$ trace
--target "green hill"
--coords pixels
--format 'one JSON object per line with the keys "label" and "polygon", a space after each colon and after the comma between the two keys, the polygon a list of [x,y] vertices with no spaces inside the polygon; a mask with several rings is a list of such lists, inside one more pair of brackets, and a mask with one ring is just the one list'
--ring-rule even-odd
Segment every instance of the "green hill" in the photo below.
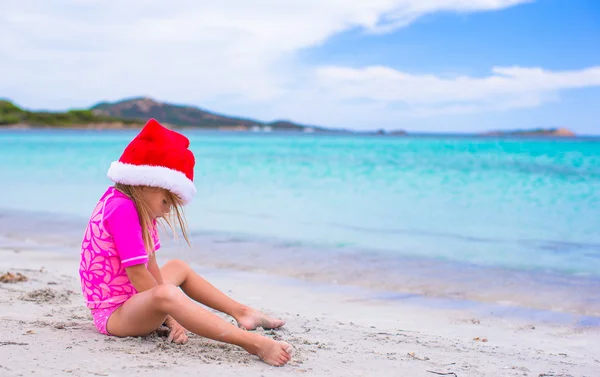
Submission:
{"label": "green hill", "polygon": [[0,126],[14,125],[41,126],[63,127],[78,126],[87,126],[95,124],[110,124],[135,125],[142,123],[138,120],[126,119],[122,119],[104,115],[95,114],[90,110],[72,110],[64,112],[41,112],[24,110],[7,100],[0,100]]}
{"label": "green hill", "polygon": [[130,119],[146,120],[153,117],[162,123],[179,126],[184,126],[214,129],[249,130],[258,129],[301,131],[306,129],[323,130],[322,128],[306,126],[284,121],[279,121],[268,123],[250,119],[221,115],[195,107],[158,102],[150,98],[139,97],[112,103],[102,102],[92,107],[93,114]]}
{"label": "green hill", "polygon": [[268,123],[244,118],[225,116],[194,107],[159,102],[149,98],[133,98],[112,103],[102,102],[89,109],[54,112],[29,111],[21,108],[7,100],[0,100],[0,126],[17,125],[40,127],[69,127],[82,126],[116,128],[129,126],[136,127],[143,125],[148,119],[153,118],[166,125],[174,126],[224,130],[293,131],[325,131],[325,128],[307,126],[293,123],[288,121],[277,121]]}

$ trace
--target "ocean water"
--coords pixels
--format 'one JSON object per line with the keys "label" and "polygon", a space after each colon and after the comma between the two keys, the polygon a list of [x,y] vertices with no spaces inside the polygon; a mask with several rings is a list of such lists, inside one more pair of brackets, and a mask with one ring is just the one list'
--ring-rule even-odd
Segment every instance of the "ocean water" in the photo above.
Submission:
{"label": "ocean water", "polygon": [[[200,234],[221,234],[320,250],[318,256],[326,263],[328,253],[405,258],[537,273],[550,273],[559,275],[600,277],[600,141],[591,139],[503,139],[460,137],[368,137],[341,135],[231,134],[188,131],[197,162],[196,171],[197,198],[186,210],[191,230]],[[112,183],[105,176],[110,162],[117,159],[136,131],[14,130],[0,132],[0,209],[12,211],[31,211],[87,217],[104,190]]]}

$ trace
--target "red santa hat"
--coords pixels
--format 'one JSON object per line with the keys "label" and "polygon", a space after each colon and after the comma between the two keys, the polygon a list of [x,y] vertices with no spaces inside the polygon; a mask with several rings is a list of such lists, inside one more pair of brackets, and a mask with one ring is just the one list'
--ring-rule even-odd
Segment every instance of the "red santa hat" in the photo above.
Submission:
{"label": "red santa hat", "polygon": [[197,191],[193,182],[193,171],[195,163],[194,155],[189,149],[189,139],[181,134],[164,127],[154,119],[150,119],[140,132],[126,148],[119,160],[112,163],[107,174],[113,182],[131,185],[139,185],[163,188],[179,196],[185,204],[189,203]]}

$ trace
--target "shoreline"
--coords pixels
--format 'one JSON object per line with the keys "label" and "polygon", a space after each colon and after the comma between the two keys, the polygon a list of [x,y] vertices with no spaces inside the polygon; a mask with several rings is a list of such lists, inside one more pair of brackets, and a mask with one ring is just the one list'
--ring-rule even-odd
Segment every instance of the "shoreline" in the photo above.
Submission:
{"label": "shoreline", "polygon": [[[498,317],[467,308],[425,306],[408,300],[384,300],[369,296],[356,290],[255,273],[192,266],[202,275],[233,298],[285,319],[287,325],[279,331],[257,331],[293,344],[295,349],[292,361],[282,368],[273,368],[235,347],[193,336],[185,347],[168,344],[162,334],[154,333],[147,337],[122,339],[103,336],[95,331],[88,311],[83,304],[77,273],[78,255],[65,249],[60,252],[22,250],[18,252],[0,248],[0,272],[21,272],[30,278],[26,283],[0,284],[0,370],[3,376],[33,375],[124,376],[138,372],[142,375],[158,376],[167,372],[229,376],[246,375],[274,375],[357,376],[386,375],[431,376],[431,371],[468,376],[576,375],[589,376],[600,367],[600,347],[595,346],[600,328],[567,323],[548,323],[539,318]],[[165,263],[162,255],[158,263]]]}
{"label": "shoreline", "polygon": [[[210,128],[206,127],[174,125],[163,123],[167,128],[189,132],[201,132],[225,134],[266,136],[273,135],[304,135],[308,137],[315,136],[336,136],[369,137],[391,139],[422,138],[466,138],[488,140],[553,140],[576,141],[600,141],[600,135],[574,134],[562,134],[506,131],[496,132],[482,131],[474,133],[464,133],[432,132],[424,133],[407,131],[400,133],[396,131],[382,132],[376,130],[372,131],[330,130],[317,130],[309,132],[301,130],[275,129],[268,131],[254,131],[250,129],[239,129],[232,127]],[[93,123],[68,126],[21,124],[0,125],[0,133],[4,130],[9,131],[115,131],[138,131],[143,127],[144,123],[132,124],[126,124],[122,122],[106,122],[104,123]]]}
{"label": "shoreline", "polygon": [[[213,268],[260,274],[281,278],[290,278],[308,282],[368,291],[375,295],[402,298],[422,297],[426,301],[445,302],[445,306],[495,306],[503,311],[525,312],[532,311],[555,313],[556,318],[568,316],[585,318],[592,323],[600,322],[600,276],[578,276],[536,271],[522,271],[421,258],[368,253],[355,253],[344,250],[331,250],[229,235],[220,233],[202,232],[192,232],[192,250],[180,241],[177,245],[165,234],[160,235],[163,247],[159,253],[162,257],[182,259],[203,268]],[[0,210],[0,248],[25,249],[42,249],[49,252],[58,251],[79,256],[80,236],[87,220],[75,216]]]}

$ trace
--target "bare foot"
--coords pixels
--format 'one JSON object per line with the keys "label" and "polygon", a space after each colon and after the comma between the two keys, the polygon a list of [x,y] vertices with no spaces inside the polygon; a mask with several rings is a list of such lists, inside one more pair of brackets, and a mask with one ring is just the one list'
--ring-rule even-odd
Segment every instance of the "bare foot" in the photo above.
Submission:
{"label": "bare foot", "polygon": [[257,335],[256,341],[253,346],[246,348],[249,353],[254,354],[261,358],[266,363],[275,366],[282,366],[291,360],[291,356],[294,348],[289,344],[285,342],[277,341],[263,336]]}
{"label": "bare foot", "polygon": [[285,323],[283,320],[271,317],[266,315],[261,312],[256,310],[249,307],[244,307],[240,315],[235,317],[239,327],[246,330],[254,330],[258,327],[262,327],[264,329],[273,329],[282,327]]}

